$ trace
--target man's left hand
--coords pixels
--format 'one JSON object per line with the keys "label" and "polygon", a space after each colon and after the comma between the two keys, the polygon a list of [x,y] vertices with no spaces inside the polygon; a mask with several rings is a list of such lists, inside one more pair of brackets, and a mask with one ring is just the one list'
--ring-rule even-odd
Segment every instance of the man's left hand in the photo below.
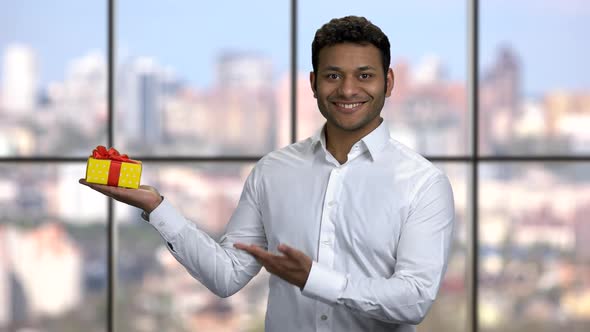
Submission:
{"label": "man's left hand", "polygon": [[235,242],[234,247],[246,251],[254,256],[260,264],[264,266],[267,271],[302,289],[304,287],[310,272],[312,264],[311,258],[300,251],[284,244],[279,244],[278,250],[285,255],[276,255],[269,252],[256,245],[249,245]]}

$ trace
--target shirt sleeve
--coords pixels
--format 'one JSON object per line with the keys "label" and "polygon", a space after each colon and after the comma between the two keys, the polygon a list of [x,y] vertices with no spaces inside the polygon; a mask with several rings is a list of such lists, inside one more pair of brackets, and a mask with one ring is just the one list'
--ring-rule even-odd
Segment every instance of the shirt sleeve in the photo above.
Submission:
{"label": "shirt sleeve", "polygon": [[441,174],[425,185],[416,195],[410,207],[409,215],[402,228],[398,246],[394,274],[389,277],[370,277],[348,274],[326,268],[314,262],[307,281],[302,291],[303,295],[334,305],[341,305],[356,313],[383,321],[401,324],[417,324],[422,321],[434,301],[446,269],[452,241],[454,214],[454,201],[451,187],[447,177]]}
{"label": "shirt sleeve", "polygon": [[260,270],[261,266],[254,257],[244,251],[233,247],[234,243],[239,242],[258,245],[266,249],[267,245],[265,233],[263,228],[259,206],[259,193],[257,189],[258,173],[255,168],[246,180],[238,205],[226,227],[225,233],[218,242],[201,230],[192,222],[188,220],[166,199],[155,209],[150,213],[149,222],[161,235],[168,245],[168,249],[175,258],[183,265],[190,274],[218,296],[225,297],[232,295],[246,285]]}

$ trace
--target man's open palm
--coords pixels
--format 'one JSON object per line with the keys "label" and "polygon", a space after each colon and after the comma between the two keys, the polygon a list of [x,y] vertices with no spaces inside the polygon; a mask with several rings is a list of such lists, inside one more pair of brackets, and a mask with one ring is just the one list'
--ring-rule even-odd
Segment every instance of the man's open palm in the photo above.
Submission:
{"label": "man's open palm", "polygon": [[149,213],[157,207],[161,202],[161,195],[154,187],[146,185],[142,185],[137,189],[122,188],[91,183],[88,182],[84,179],[80,179],[79,183],[87,186],[103,194],[116,200],[141,209]]}

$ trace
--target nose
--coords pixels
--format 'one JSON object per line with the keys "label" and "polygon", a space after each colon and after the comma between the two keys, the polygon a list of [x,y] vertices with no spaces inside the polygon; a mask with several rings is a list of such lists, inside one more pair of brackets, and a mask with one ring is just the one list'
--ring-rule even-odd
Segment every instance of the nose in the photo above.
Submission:
{"label": "nose", "polygon": [[341,83],[339,87],[339,92],[341,96],[346,97],[352,97],[357,95],[359,90],[359,88],[356,80],[352,77],[344,77],[341,81]]}

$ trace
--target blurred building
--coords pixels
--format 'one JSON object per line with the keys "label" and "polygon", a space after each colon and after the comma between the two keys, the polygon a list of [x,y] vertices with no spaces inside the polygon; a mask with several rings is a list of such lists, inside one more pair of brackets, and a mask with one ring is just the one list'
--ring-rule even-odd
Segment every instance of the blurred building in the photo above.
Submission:
{"label": "blurred building", "polygon": [[449,155],[465,153],[467,136],[467,95],[464,83],[449,81],[446,77],[446,70],[438,57],[429,56],[423,59],[417,67],[413,68],[403,59],[393,65],[394,73],[394,85],[391,97],[387,99],[382,114],[386,121],[388,121],[392,137],[413,149],[428,155]]}
{"label": "blurred building", "polygon": [[277,109],[274,92],[275,86],[272,63],[267,57],[261,55],[241,52],[226,52],[219,57],[217,65],[217,75],[215,87],[211,94],[210,105],[210,111],[215,122],[211,123],[217,130],[212,142],[220,142],[224,147],[224,151],[229,154],[260,154],[274,149],[276,142]]}
{"label": "blurred building", "polygon": [[446,80],[446,70],[441,60],[438,56],[432,55],[424,57],[415,69],[412,74],[413,74],[412,80],[414,85],[429,85],[442,82],[442,81]]}
{"label": "blurred building", "polygon": [[0,327],[17,323],[21,319],[28,317],[40,318],[60,316],[76,308],[81,304],[83,297],[82,266],[82,253],[69,237],[62,225],[54,223],[47,223],[30,230],[24,230],[9,226],[0,227],[0,302]]}
{"label": "blurred building", "polygon": [[555,91],[547,94],[543,99],[543,106],[546,110],[547,136],[552,137],[564,136],[568,142],[573,153],[586,154],[590,152],[590,120],[590,91],[586,92],[573,92]]}
{"label": "blurred building", "polygon": [[[579,207],[575,212],[573,216],[574,228],[575,239],[574,243],[575,247],[575,256],[579,261],[583,263],[590,264],[590,241],[587,239],[590,239],[590,224],[588,221],[588,217],[590,214],[590,202],[585,205]],[[588,281],[590,284],[590,273],[588,276]]]}
{"label": "blurred building", "polygon": [[121,141],[131,145],[140,146],[144,149],[163,142],[164,132],[164,106],[168,97],[176,92],[177,87],[176,80],[173,74],[161,66],[152,58],[142,57],[131,59],[122,65],[119,71],[119,86],[117,98],[117,129],[121,134]]}
{"label": "blurred building", "polygon": [[199,171],[183,168],[174,168],[170,167],[161,171],[158,186],[162,192],[166,192],[171,193],[175,205],[181,207],[186,216],[194,222],[202,229],[211,234],[217,235],[222,233],[234,210],[242,189],[244,180],[234,176],[229,176],[222,174],[207,174],[210,172]]}
{"label": "blurred building", "polygon": [[512,228],[514,243],[519,246],[524,247],[529,247],[539,246],[548,248],[552,248],[558,251],[570,252],[574,249],[575,239],[574,227],[562,217],[558,217],[549,206],[544,206],[537,210],[530,211],[523,216]]}
{"label": "blurred building", "polygon": [[[56,178],[51,187],[54,191],[54,195],[48,195],[63,198],[67,197],[69,199],[59,199],[54,202],[53,210],[55,215],[70,223],[78,225],[92,223],[104,223],[107,213],[107,201],[105,197],[79,184],[76,179],[85,178],[85,164],[80,165],[70,164],[60,166],[56,171],[57,173]],[[120,209],[124,211],[129,211],[126,209]]]}
{"label": "blurred building", "polygon": [[12,320],[11,302],[10,300],[12,296],[10,281],[11,267],[9,264],[8,249],[6,243],[6,237],[7,228],[0,224],[0,327],[5,326]]}
{"label": "blurred building", "polygon": [[[325,121],[317,106],[317,101],[314,97],[310,84],[309,77],[309,73],[303,73],[301,72],[297,74],[296,83],[296,88],[297,94],[296,98],[297,112],[296,116],[297,120],[297,130],[296,134],[297,140],[302,140],[315,134],[315,132],[321,128]],[[290,133],[292,124],[291,111],[291,76],[286,72],[279,81],[276,92],[277,104],[277,112],[278,116],[277,121],[277,132]],[[278,135],[277,147],[283,147],[291,143],[291,139],[290,135]]]}
{"label": "blurred building", "polygon": [[30,114],[34,110],[37,103],[38,83],[39,78],[36,55],[30,47],[24,45],[14,44],[6,47],[4,51],[2,65],[2,81],[1,85],[2,89],[1,97],[0,114],[8,114],[21,116]]}
{"label": "blurred building", "polygon": [[514,141],[514,124],[520,115],[520,106],[522,99],[522,76],[521,62],[513,50],[506,46],[499,49],[495,61],[491,64],[490,68],[486,70],[480,80],[479,94],[479,121],[480,135],[479,139],[481,152],[486,154],[503,151]]}
{"label": "blurred building", "polygon": [[[229,298],[221,299],[215,295],[199,282],[186,272],[185,268],[176,261],[166,248],[160,246],[154,255],[160,269],[158,273],[150,273],[143,280],[141,286],[143,309],[144,314],[136,318],[136,326],[139,331],[151,331],[160,329],[168,329],[172,326],[177,326],[180,330],[227,331],[241,331],[250,330],[249,326],[259,326],[264,319],[268,290],[266,286],[269,274],[263,271],[257,276],[240,291]],[[167,322],[158,321],[158,318],[163,311],[169,317],[173,317],[175,321]],[[164,308],[163,303],[167,303]]]}
{"label": "blurred building", "polygon": [[82,259],[80,250],[72,241],[67,234],[63,226],[53,223],[47,223],[33,230],[20,233],[12,244],[11,253],[11,258],[16,278],[22,283],[29,307],[30,313],[33,317],[46,316],[58,316],[76,308],[82,302]]}
{"label": "blurred building", "polygon": [[215,148],[213,144],[206,143],[207,138],[216,136],[216,128],[211,125],[215,117],[211,114],[208,102],[208,97],[206,93],[199,90],[186,88],[181,91],[168,100],[164,107],[164,128],[166,139],[172,146],[173,151],[178,154],[195,154],[202,153],[215,154]]}

